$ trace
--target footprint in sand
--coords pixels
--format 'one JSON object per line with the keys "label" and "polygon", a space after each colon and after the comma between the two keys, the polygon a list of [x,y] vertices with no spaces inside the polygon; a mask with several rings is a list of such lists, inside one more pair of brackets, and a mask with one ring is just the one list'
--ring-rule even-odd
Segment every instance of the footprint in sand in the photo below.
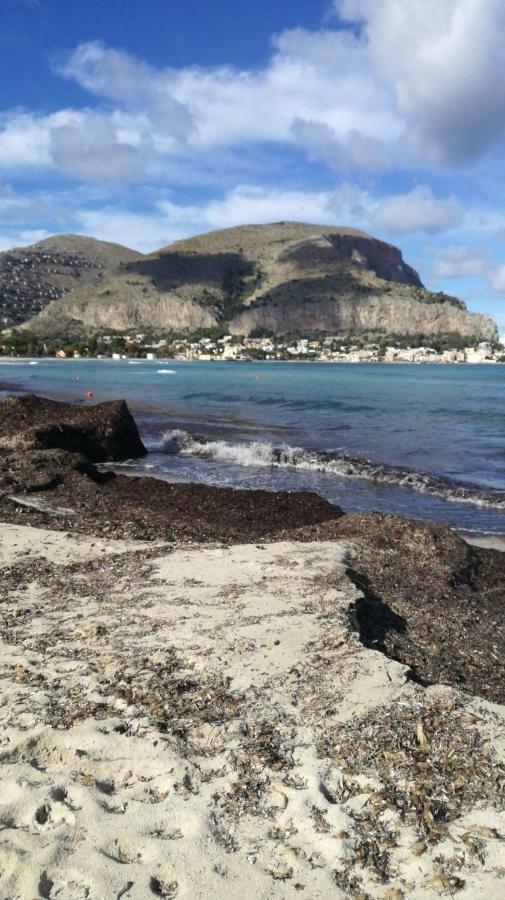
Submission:
{"label": "footprint in sand", "polygon": [[75,825],[75,817],[69,806],[61,802],[56,802],[51,805],[48,801],[37,808],[34,815],[35,823],[42,828],[51,827],[58,827],[64,825],[71,826]]}
{"label": "footprint in sand", "polygon": [[82,880],[79,874],[75,873],[70,874],[66,872],[67,878],[61,879],[56,873],[49,875],[47,871],[43,871],[39,879],[38,888],[38,896],[44,900],[88,900],[92,896],[90,886]]}
{"label": "footprint in sand", "polygon": [[179,892],[179,885],[177,881],[173,879],[173,872],[169,872],[167,873],[161,873],[150,878],[150,887],[153,894],[166,900],[174,900],[177,896]]}

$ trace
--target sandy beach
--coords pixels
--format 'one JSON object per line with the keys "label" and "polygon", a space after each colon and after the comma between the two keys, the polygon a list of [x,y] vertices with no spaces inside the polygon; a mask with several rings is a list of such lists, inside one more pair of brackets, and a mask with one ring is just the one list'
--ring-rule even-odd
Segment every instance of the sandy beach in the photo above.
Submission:
{"label": "sandy beach", "polygon": [[86,410],[33,397],[7,399],[0,404],[0,824],[0,897],[4,900],[105,900],[125,898],[350,898],[354,900],[421,900],[456,894],[466,900],[504,897],[505,783],[505,680],[501,663],[505,624],[503,612],[503,555],[495,549],[470,545],[445,527],[377,513],[348,515],[316,494],[241,490],[127,477],[98,467],[145,451],[125,402],[102,403]]}
{"label": "sandy beach", "polygon": [[62,531],[3,524],[1,528],[2,620],[1,664],[2,766],[0,893],[3,898],[24,898],[275,897],[432,898],[454,893],[468,899],[505,896],[503,882],[505,708],[444,686],[421,687],[407,678],[407,667],[363,646],[348,617],[359,592],[346,573],[346,541],[294,542],[189,548],[73,536]]}

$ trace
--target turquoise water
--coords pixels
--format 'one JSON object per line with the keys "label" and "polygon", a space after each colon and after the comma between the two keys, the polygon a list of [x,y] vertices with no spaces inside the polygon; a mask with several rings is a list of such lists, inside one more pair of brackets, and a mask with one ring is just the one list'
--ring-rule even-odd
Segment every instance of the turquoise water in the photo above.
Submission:
{"label": "turquoise water", "polygon": [[26,361],[0,361],[0,384],[84,403],[88,389],[93,392],[93,400],[126,397],[150,452],[145,460],[127,464],[143,472],[237,487],[316,491],[349,510],[375,509],[425,519],[439,520],[457,528],[505,533],[505,366],[365,365],[311,363],[213,363],[157,361],[42,360],[33,365]]}

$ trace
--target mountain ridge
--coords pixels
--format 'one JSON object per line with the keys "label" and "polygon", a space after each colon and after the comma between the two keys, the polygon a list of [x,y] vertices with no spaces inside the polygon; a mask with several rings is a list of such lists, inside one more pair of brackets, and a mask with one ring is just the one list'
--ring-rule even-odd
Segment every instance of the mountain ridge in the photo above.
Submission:
{"label": "mountain ridge", "polygon": [[406,263],[399,248],[357,229],[283,221],[264,225],[245,225],[214,231],[181,240],[147,255],[116,244],[78,235],[53,236],[35,244],[0,253],[0,319],[5,327],[19,327],[50,335],[64,328],[85,331],[147,329],[151,331],[179,333],[225,326],[230,333],[245,336],[262,331],[280,335],[288,333],[312,333],[349,335],[372,334],[436,335],[453,332],[463,336],[496,340],[496,324],[486,316],[468,311],[462,300],[426,290],[416,270]]}

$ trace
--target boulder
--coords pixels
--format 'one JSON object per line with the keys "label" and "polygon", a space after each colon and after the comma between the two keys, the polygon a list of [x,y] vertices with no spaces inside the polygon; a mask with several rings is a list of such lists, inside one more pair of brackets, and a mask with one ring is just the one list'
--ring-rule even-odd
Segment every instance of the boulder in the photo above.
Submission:
{"label": "boulder", "polygon": [[80,454],[91,462],[116,461],[144,456],[147,452],[140,438],[137,427],[124,400],[105,402],[87,406],[78,406],[41,397],[32,394],[20,397],[10,396],[0,402],[0,450],[12,452],[58,449]]}

